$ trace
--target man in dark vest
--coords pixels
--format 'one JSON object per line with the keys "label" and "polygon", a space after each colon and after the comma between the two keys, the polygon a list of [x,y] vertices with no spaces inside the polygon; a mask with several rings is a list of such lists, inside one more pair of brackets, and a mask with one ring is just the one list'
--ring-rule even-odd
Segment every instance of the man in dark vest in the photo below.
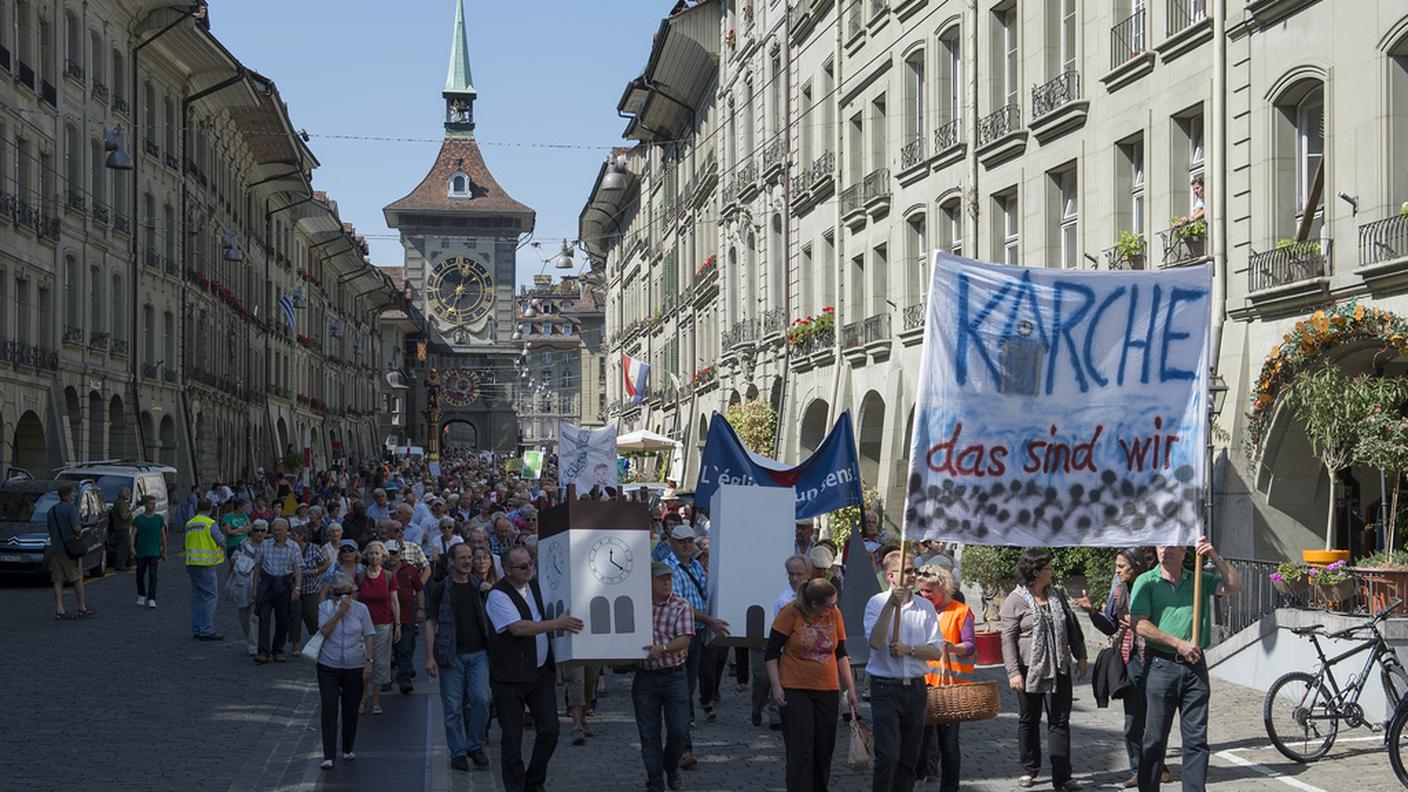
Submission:
{"label": "man in dark vest", "polygon": [[[559,730],[555,694],[555,668],[549,638],[551,632],[564,630],[575,634],[583,630],[583,622],[567,613],[555,619],[545,620],[541,593],[535,580],[533,558],[524,546],[514,546],[505,553],[502,560],[504,576],[489,593],[486,608],[495,636],[490,657],[490,682],[494,706],[501,724],[501,768],[505,792],[536,792],[544,788],[548,763],[555,749]],[[521,753],[525,706],[535,721],[535,737],[531,759],[525,771]]]}

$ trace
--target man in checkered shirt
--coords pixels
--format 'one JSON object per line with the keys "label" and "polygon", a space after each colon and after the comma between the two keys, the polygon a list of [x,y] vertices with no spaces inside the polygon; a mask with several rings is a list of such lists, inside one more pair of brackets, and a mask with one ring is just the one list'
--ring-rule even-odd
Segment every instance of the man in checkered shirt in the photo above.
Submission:
{"label": "man in checkered shirt", "polygon": [[[698,560],[693,529],[683,525],[676,525],[668,537],[672,551],[663,561],[673,569],[672,588],[674,595],[684,600],[693,611],[695,622],[695,634],[690,643],[685,673],[688,681],[691,720],[693,716],[693,698],[698,685],[701,662],[704,648],[703,628],[707,628],[717,637],[729,636],[728,622],[710,616],[707,612],[707,595],[708,587],[707,572]],[[681,765],[687,769],[698,763],[692,752],[692,738],[687,734],[685,740],[685,752]]]}
{"label": "man in checkered shirt", "polygon": [[[651,792],[661,792],[667,779],[671,790],[681,788],[680,767],[688,731],[690,693],[685,672],[691,641],[695,632],[693,608],[682,598],[673,593],[674,568],[667,562],[657,561],[651,563],[652,579],[652,643],[644,649],[648,654],[635,673],[632,688],[632,701],[641,740],[641,751],[646,770],[646,788]],[[665,734],[662,750],[661,734],[662,720]]]}

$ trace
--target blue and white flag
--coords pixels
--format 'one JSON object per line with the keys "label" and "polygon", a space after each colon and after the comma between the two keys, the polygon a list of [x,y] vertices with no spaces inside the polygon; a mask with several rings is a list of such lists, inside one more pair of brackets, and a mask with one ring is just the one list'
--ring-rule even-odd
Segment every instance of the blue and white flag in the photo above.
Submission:
{"label": "blue and white flag", "polygon": [[288,330],[293,331],[296,325],[295,310],[295,302],[293,297],[289,295],[284,295],[280,297],[279,304]]}
{"label": "blue and white flag", "polygon": [[1189,545],[1200,535],[1203,511],[1212,270],[1208,265],[1151,271],[1081,271],[998,265],[936,253],[925,331],[904,516],[906,532],[910,537],[994,545],[1045,546]]}
{"label": "blue and white flag", "polygon": [[844,412],[811,457],[793,468],[748,450],[723,415],[715,412],[711,419],[694,496],[695,503],[709,504],[717,487],[724,484],[794,487],[796,492],[796,518],[801,519],[816,516],[863,502],[856,447],[849,412]]}

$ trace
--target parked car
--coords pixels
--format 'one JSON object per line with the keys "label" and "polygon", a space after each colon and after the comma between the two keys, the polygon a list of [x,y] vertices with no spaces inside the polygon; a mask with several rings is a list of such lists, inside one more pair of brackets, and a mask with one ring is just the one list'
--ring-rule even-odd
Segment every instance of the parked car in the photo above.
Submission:
{"label": "parked car", "polygon": [[83,539],[88,551],[83,560],[81,567],[100,577],[106,570],[109,558],[110,510],[98,485],[91,481],[13,479],[0,484],[0,573],[48,575],[46,552],[50,543],[47,521],[49,510],[59,501],[58,490],[61,485],[73,484],[77,490],[75,500],[83,530]]}
{"label": "parked car", "polygon": [[[113,507],[120,491],[125,487],[130,493],[129,503],[134,514],[141,511],[141,504],[146,495],[154,495],[156,499],[156,511],[170,523],[167,476],[175,477],[176,471],[173,467],[137,460],[113,460],[79,462],[57,469],[56,478],[76,482],[90,480],[96,483],[106,504]],[[109,558],[115,558],[124,556],[118,543],[129,543],[129,537],[117,535],[114,531],[109,543]]]}

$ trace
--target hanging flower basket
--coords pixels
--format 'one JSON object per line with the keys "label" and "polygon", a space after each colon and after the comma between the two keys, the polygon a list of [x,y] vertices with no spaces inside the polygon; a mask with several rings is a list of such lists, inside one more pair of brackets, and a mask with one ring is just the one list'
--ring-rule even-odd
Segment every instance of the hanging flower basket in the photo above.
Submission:
{"label": "hanging flower basket", "polygon": [[1303,600],[1308,598],[1311,593],[1311,588],[1310,584],[1303,580],[1293,580],[1279,579],[1274,576],[1271,579],[1273,587],[1281,594],[1291,598]]}

